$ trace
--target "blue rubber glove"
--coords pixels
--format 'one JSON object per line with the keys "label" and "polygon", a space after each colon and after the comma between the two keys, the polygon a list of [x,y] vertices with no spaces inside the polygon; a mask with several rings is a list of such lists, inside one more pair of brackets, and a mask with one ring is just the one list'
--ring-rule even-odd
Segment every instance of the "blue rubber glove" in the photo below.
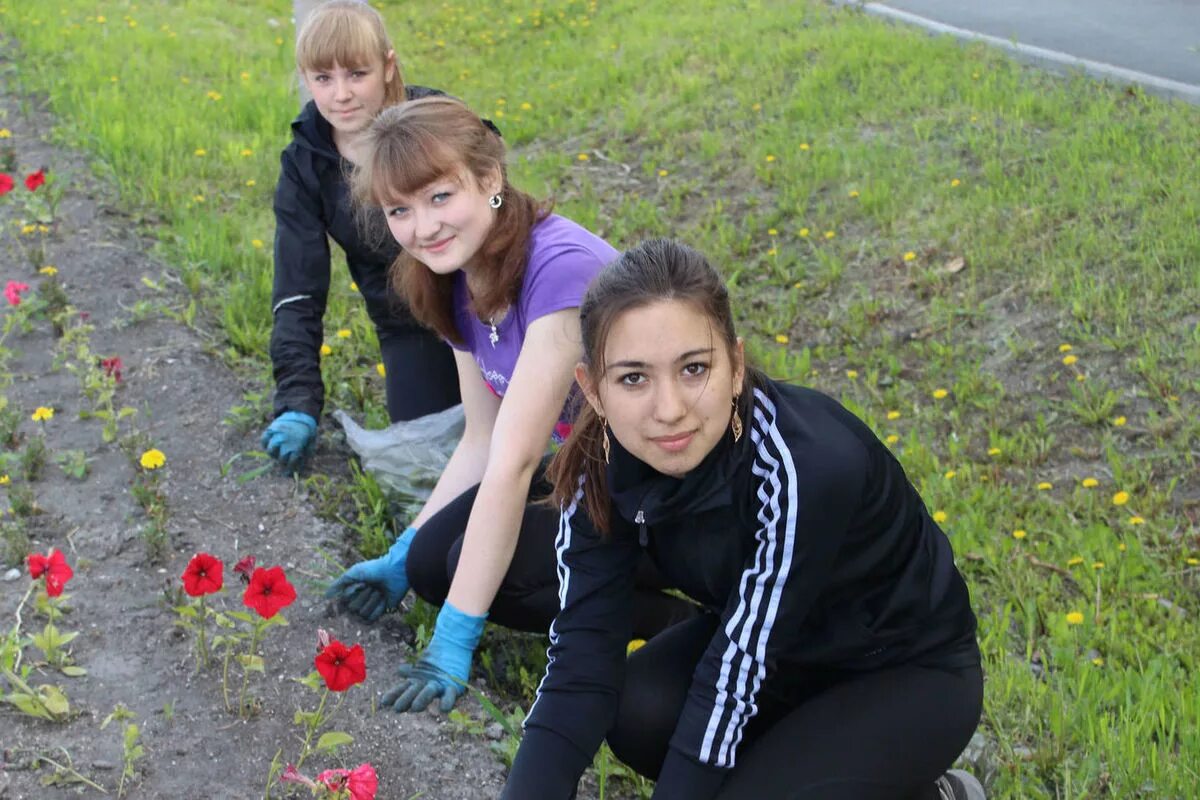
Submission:
{"label": "blue rubber glove", "polygon": [[382,703],[398,711],[422,711],[436,698],[440,698],[440,710],[447,714],[466,689],[474,650],[482,634],[487,615],[473,616],[460,611],[447,601],[443,605],[438,615],[432,640],[415,664],[403,664],[398,671],[403,680],[383,696]]}
{"label": "blue rubber glove", "polygon": [[317,428],[317,421],[309,415],[302,412],[288,411],[277,417],[261,435],[261,445],[268,454],[286,467],[291,468],[297,467],[311,451],[315,443]]}
{"label": "blue rubber glove", "polygon": [[386,611],[391,611],[398,607],[410,587],[406,572],[406,562],[409,549],[418,529],[410,526],[396,540],[385,555],[378,558],[361,562],[347,569],[325,592],[326,598],[338,598],[348,609],[369,622],[373,622]]}

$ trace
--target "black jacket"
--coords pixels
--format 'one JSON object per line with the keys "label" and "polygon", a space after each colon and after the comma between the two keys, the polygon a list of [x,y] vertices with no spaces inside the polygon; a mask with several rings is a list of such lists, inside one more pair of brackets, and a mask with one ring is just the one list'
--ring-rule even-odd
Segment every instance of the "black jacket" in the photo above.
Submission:
{"label": "black jacket", "polygon": [[753,413],[739,444],[729,434],[699,466],[679,480],[660,475],[613,442],[608,477],[612,503],[611,536],[598,536],[583,510],[581,492],[563,512],[557,544],[562,609],[551,628],[550,664],[525,724],[525,734],[503,797],[567,799],[615,718],[629,638],[634,570],[643,547],[671,583],[722,618],[717,632],[698,665],[654,797],[691,800],[713,797],[733,764],[746,723],[756,713],[755,698],[765,683],[773,693],[810,667],[862,672],[908,662],[959,668],[980,663],[967,587],[956,568],[948,539],[932,519],[898,461],[865,424],[829,397],[809,389],[771,382],[754,395]]}
{"label": "black jacket", "polygon": [[[310,100],[292,124],[293,140],[282,152],[280,175],[273,198],[276,223],[274,247],[275,266],[272,308],[274,319],[270,348],[276,386],[274,415],[290,410],[304,412],[319,420],[324,398],[319,355],[331,273],[329,237],[344,250],[352,278],[364,298],[369,315],[379,332],[418,325],[402,302],[388,289],[387,271],[400,249],[389,235],[375,247],[364,240],[349,199],[347,177],[352,166],[339,155],[333,140],[332,129]],[[422,87],[406,86],[407,100],[443,93]]]}

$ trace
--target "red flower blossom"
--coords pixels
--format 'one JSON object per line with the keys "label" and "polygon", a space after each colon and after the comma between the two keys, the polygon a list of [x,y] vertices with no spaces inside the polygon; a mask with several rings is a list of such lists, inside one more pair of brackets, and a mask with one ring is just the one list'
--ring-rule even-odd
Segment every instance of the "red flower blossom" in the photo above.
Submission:
{"label": "red flower blossom", "polygon": [[101,366],[108,377],[114,378],[117,383],[122,382],[122,374],[123,364],[120,357],[112,357],[114,358],[101,359]]}
{"label": "red flower blossom", "polygon": [[24,283],[12,280],[8,281],[4,290],[5,297],[11,306],[18,306],[21,301],[21,293],[29,290],[30,286]]}
{"label": "red flower blossom", "polygon": [[66,583],[72,578],[74,573],[61,551],[51,550],[48,557],[38,553],[28,555],[28,565],[31,577],[35,579],[45,576],[47,594],[51,597],[57,597],[63,593]]}
{"label": "red flower blossom", "polygon": [[206,553],[197,553],[190,561],[181,576],[185,592],[190,596],[196,597],[214,593],[220,590],[223,585],[223,564],[218,558]]}
{"label": "red flower blossom", "polygon": [[332,640],[315,658],[315,666],[329,690],[336,692],[345,691],[352,686],[364,681],[366,676],[365,655],[362,647],[358,643],[349,649],[338,640]]}
{"label": "red flower blossom", "polygon": [[248,584],[255,566],[256,558],[252,555],[248,555],[238,561],[232,570],[238,574],[243,582]]}
{"label": "red flower blossom", "polygon": [[291,604],[297,597],[294,587],[288,582],[283,567],[275,566],[268,569],[260,568],[255,569],[243,597],[244,604],[254,610],[263,618],[271,618],[283,608]]}
{"label": "red flower blossom", "polygon": [[14,181],[12,177],[5,173],[0,173],[0,197],[14,189]]}
{"label": "red flower blossom", "polygon": [[45,184],[45,174],[43,170],[40,169],[26,176],[24,183],[26,187],[29,191],[34,191],[41,186]]}
{"label": "red flower blossom", "polygon": [[376,773],[370,764],[363,764],[352,771],[341,769],[332,769],[324,771],[317,776],[316,781],[335,793],[347,788],[352,800],[374,800],[377,791],[378,781]]}

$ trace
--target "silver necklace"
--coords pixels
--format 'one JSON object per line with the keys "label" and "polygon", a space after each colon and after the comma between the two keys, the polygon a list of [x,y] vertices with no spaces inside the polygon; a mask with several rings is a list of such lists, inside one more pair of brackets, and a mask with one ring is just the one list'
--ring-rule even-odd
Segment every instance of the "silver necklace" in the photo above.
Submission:
{"label": "silver necklace", "polygon": [[500,338],[497,329],[494,316],[488,319],[488,324],[490,329],[489,340],[493,348],[495,348]]}

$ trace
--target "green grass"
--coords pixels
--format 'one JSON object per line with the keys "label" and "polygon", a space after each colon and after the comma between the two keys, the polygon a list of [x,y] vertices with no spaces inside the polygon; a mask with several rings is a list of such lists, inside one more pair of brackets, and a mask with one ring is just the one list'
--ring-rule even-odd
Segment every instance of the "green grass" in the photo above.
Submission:
{"label": "green grass", "polygon": [[[679,3],[549,1],[539,4],[383,3],[409,81],[451,90],[500,124],[511,147],[515,183],[557,198],[558,209],[626,247],[646,235],[676,235],[709,254],[730,277],[751,351],[774,375],[798,379],[838,396],[888,438],[932,510],[943,514],[978,609],[987,673],[984,730],[998,750],[990,797],[1187,797],[1200,780],[1200,699],[1196,686],[1200,493],[1195,444],[1200,438],[1200,268],[1199,109],[1151,99],[1139,91],[1042,75],[981,46],[964,46],[816,2]],[[143,210],[168,259],[203,306],[224,323],[229,357],[267,375],[272,185],[295,105],[288,3],[22,3],[0,0],[0,30],[20,44],[4,78],[55,110],[62,142],[86,146],[132,208]],[[336,268],[324,367],[331,403],[382,422],[375,341],[344,269]],[[359,507],[379,508],[366,487]],[[20,136],[20,119],[0,120]]]}

